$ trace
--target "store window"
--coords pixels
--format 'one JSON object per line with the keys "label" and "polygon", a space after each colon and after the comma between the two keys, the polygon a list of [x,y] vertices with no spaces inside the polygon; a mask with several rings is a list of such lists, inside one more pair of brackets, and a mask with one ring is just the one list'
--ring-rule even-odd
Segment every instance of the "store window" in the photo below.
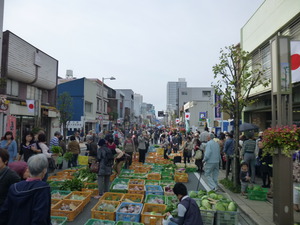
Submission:
{"label": "store window", "polygon": [[85,102],[85,112],[92,113],[92,103],[88,102]]}
{"label": "store window", "polygon": [[6,89],[7,95],[16,96],[16,98],[19,94],[19,84],[18,82],[13,80],[7,79],[6,86],[7,84],[6,88],[7,87]]}

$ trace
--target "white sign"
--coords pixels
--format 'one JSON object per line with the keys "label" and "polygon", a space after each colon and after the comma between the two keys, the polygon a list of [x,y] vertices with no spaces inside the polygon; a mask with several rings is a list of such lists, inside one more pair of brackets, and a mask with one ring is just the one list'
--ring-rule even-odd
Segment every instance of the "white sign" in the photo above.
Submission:
{"label": "white sign", "polygon": [[180,122],[179,118],[176,118],[176,123],[179,123]]}
{"label": "white sign", "polygon": [[83,126],[82,121],[69,121],[67,124],[67,128],[70,129],[81,129]]}
{"label": "white sign", "polygon": [[190,113],[186,112],[185,114],[185,118],[186,120],[190,120]]}

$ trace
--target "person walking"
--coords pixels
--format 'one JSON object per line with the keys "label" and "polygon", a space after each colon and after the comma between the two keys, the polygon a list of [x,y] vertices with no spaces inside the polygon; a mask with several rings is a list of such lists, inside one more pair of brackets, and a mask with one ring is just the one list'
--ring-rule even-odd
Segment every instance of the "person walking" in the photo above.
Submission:
{"label": "person walking", "polygon": [[89,168],[92,164],[93,163],[97,161],[97,154],[98,146],[96,142],[94,141],[94,137],[92,136],[88,136],[87,141],[86,147],[87,147],[88,160]]}
{"label": "person walking", "polygon": [[[55,170],[55,163],[53,169],[53,164],[50,165],[50,163],[52,160],[52,153],[49,153],[49,148],[46,143],[46,137],[45,133],[40,133],[38,136],[38,142],[36,143],[37,147],[37,149],[40,149],[42,154],[43,154],[47,157],[48,161],[48,169]],[[47,170],[45,175],[42,180],[46,182],[48,177],[48,172],[52,172],[48,170]]]}
{"label": "person walking", "polygon": [[228,178],[231,168],[231,161],[233,160],[234,150],[234,142],[233,135],[230,133],[226,135],[226,139],[227,138],[224,145],[224,151],[226,158],[226,178]]}
{"label": "person walking", "polygon": [[146,140],[144,134],[142,134],[138,136],[138,141],[139,157],[139,162],[145,163],[146,147]]}
{"label": "person walking", "polygon": [[210,133],[207,138],[208,143],[207,141],[203,162],[205,163],[204,166],[205,176],[207,179],[209,187],[213,190],[217,190],[218,185],[219,165],[221,159],[220,152],[220,148],[218,143],[213,140],[215,136],[214,134]]}
{"label": "person walking", "polygon": [[94,198],[99,199],[104,193],[109,191],[110,177],[112,173],[112,169],[114,162],[114,158],[115,152],[113,152],[113,149],[108,148],[106,139],[100,139],[98,143],[99,147],[98,151],[97,152],[97,158],[99,162],[99,169],[97,182],[98,182],[99,195]]}
{"label": "person walking", "polygon": [[15,140],[14,141],[13,133],[11,131],[7,131],[3,137],[2,138],[0,144],[0,148],[6,149],[8,151],[9,155],[9,162],[12,162],[16,160],[17,158],[17,144]]}
{"label": "person walking", "polygon": [[186,164],[187,162],[190,163],[190,160],[192,156],[193,147],[192,138],[189,136],[187,136],[185,144],[183,145],[183,149],[184,163]]}
{"label": "person walking", "polygon": [[68,160],[68,168],[75,167],[77,166],[78,155],[81,153],[80,146],[75,136],[71,136],[70,139],[70,143],[68,145],[68,149],[67,151],[72,153],[73,155],[72,154],[72,158],[69,162]]}
{"label": "person walking", "polygon": [[161,137],[161,141],[160,144],[162,149],[163,147],[164,151],[164,159],[169,159],[168,154],[167,156],[169,145],[170,147],[170,144],[168,140],[168,139],[164,133]]}
{"label": "person walking", "polygon": [[47,157],[43,154],[38,154],[29,158],[28,162],[28,166],[31,177],[23,181],[14,184],[10,186],[7,198],[6,198],[5,202],[0,210],[0,224],[13,225],[19,224],[26,225],[51,225],[50,213],[51,203],[50,185],[42,180],[45,175],[47,171],[48,163]]}
{"label": "person walking", "polygon": [[173,153],[177,153],[179,149],[179,138],[177,132],[172,139],[172,145]]}
{"label": "person walking", "polygon": [[28,132],[23,135],[23,139],[21,144],[20,146],[20,150],[18,158],[18,162],[19,161],[23,158],[23,159],[26,163],[30,157],[38,153],[41,153],[41,150],[37,149],[34,141],[34,137],[33,133],[29,132]]}
{"label": "person walking", "polygon": [[248,140],[247,140],[243,142],[242,151],[242,159],[249,165],[251,177],[251,182],[254,183],[255,183],[255,171],[256,157],[255,153],[256,147],[256,142],[254,139],[254,134],[252,133],[248,133]]}
{"label": "person walking", "polygon": [[54,134],[54,135],[51,139],[49,144],[50,152],[52,148],[54,146],[59,146],[59,139],[61,135],[62,134],[58,131],[57,130]]}
{"label": "person walking", "polygon": [[128,134],[126,139],[123,144],[123,148],[124,152],[130,156],[128,160],[126,161],[125,165],[125,169],[127,169],[131,166],[132,162],[132,158],[134,153],[135,153],[135,147],[134,143],[130,134]]}

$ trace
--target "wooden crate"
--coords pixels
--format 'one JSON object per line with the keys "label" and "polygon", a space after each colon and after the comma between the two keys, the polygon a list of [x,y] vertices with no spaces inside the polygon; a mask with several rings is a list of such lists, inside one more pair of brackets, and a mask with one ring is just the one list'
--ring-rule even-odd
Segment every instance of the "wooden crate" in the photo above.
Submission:
{"label": "wooden crate", "polygon": [[71,199],[73,195],[79,195],[84,197],[84,199],[80,201],[83,201],[85,207],[88,203],[89,203],[92,195],[92,192],[77,191],[73,191],[72,193],[68,195],[65,199],[68,199],[73,200]]}
{"label": "wooden crate", "polygon": [[157,173],[150,173],[147,175],[147,179],[150,180],[161,180],[161,174]]}
{"label": "wooden crate", "polygon": [[[91,217],[95,219],[108,220],[110,220],[114,221],[115,220],[116,212],[117,209],[120,203],[121,202],[115,201],[111,201],[99,200],[97,204],[91,209]],[[116,208],[114,212],[99,211],[97,210],[99,205],[104,203],[111,204],[113,204]]]}
{"label": "wooden crate", "polygon": [[51,199],[51,208],[52,208],[61,201],[63,200],[57,199]]}
{"label": "wooden crate", "polygon": [[118,201],[118,202],[122,201],[124,194],[122,193],[110,192],[106,192],[100,199],[100,200],[113,201]]}
{"label": "wooden crate", "polygon": [[126,195],[125,193],[121,201],[129,202],[129,201],[137,203],[143,203],[144,197],[144,195],[142,194],[135,194],[127,193]]}
{"label": "wooden crate", "polygon": [[175,176],[175,180],[174,178],[175,182],[180,182],[185,183],[183,182],[188,182],[188,174],[186,173],[179,173],[181,174],[176,173]]}
{"label": "wooden crate", "polygon": [[[68,221],[73,221],[79,214],[83,209],[84,205],[83,206],[83,201],[73,200],[62,200],[54,206],[51,210],[51,216],[64,216],[68,218]],[[60,209],[63,204],[71,204],[71,203],[75,205],[76,206],[75,210],[71,211],[61,210]]]}
{"label": "wooden crate", "polygon": [[[163,224],[164,214],[163,212],[166,210],[167,206],[163,204],[155,204],[145,203],[142,211],[141,218],[141,222],[145,224],[146,225],[158,224],[162,225]],[[153,212],[157,213],[160,215],[155,214],[155,215],[149,213],[153,213]]]}
{"label": "wooden crate", "polygon": [[[140,194],[144,195],[145,191],[145,185],[139,185],[133,184],[129,184],[128,187],[128,193],[133,194]],[[135,186],[140,187],[143,189],[141,190],[130,190],[133,189],[135,187],[137,187]]]}

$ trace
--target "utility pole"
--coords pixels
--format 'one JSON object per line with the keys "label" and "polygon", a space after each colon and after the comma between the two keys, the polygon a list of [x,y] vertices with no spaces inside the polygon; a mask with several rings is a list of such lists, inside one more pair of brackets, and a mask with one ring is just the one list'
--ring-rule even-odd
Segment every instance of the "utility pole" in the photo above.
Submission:
{"label": "utility pole", "polygon": [[[4,0],[0,0],[0,65],[2,64],[2,50],[3,34],[3,24],[4,8]],[[4,112],[0,112],[0,136],[2,137],[4,134],[5,129],[4,126]],[[2,69],[0,66],[0,78],[2,79]]]}

